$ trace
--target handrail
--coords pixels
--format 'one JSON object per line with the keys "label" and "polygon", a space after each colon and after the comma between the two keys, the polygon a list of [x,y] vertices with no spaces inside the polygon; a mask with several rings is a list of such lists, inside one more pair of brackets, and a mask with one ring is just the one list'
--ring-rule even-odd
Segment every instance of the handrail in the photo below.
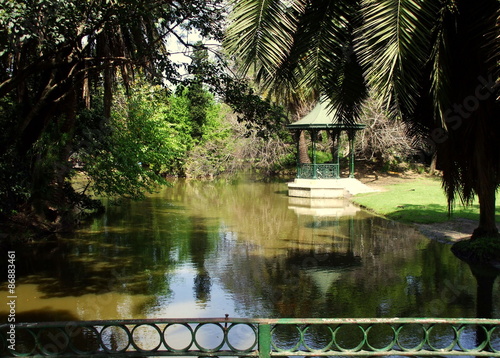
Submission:
{"label": "handrail", "polygon": [[0,357],[101,357],[118,356],[122,357],[193,356],[275,357],[284,356],[441,356],[475,356],[500,357],[500,319],[446,318],[326,318],[303,319],[283,318],[260,319],[231,318],[178,319],[158,319],[17,323],[14,328],[7,324],[0,325]]}
{"label": "handrail", "polygon": [[340,178],[339,164],[331,163],[313,164],[315,163],[300,163],[297,167],[297,178],[304,179],[336,179]]}

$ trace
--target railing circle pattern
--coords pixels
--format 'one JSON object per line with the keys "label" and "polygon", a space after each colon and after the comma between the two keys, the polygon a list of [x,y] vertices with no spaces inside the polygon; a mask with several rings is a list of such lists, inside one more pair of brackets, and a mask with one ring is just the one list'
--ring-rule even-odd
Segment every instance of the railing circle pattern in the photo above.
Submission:
{"label": "railing circle pattern", "polygon": [[[278,352],[293,352],[298,351],[301,344],[304,340],[304,333],[299,326],[281,325],[275,325],[271,331],[271,344],[273,349]],[[290,328],[295,331],[295,329],[299,336],[294,336],[294,333],[290,334],[289,329],[288,332],[281,332],[282,330],[287,328]],[[272,339],[278,336],[282,336],[285,335],[292,336],[292,340],[282,337],[279,339]],[[282,346],[280,347],[278,342],[282,342]],[[283,342],[286,341],[286,343]]]}
{"label": "railing circle pattern", "polygon": [[[216,352],[221,350],[224,345],[227,336],[224,333],[224,327],[219,323],[202,323],[197,325],[194,332],[194,342],[197,348],[202,352],[207,353],[211,353]],[[204,336],[207,336],[200,333],[198,333],[208,327],[209,327],[207,332],[210,339],[211,337],[214,342],[215,340],[215,346],[212,348],[204,346],[206,345],[201,344],[199,340]],[[215,332],[210,332],[210,328],[214,329],[215,327]],[[220,342],[216,341],[220,340]]]}
{"label": "railing circle pattern", "polygon": [[[488,325],[464,324],[455,325],[451,324],[425,324],[406,323],[395,325],[391,325],[387,323],[379,324],[367,324],[350,323],[346,324],[328,325],[329,332],[328,343],[322,348],[311,348],[305,333],[310,329],[311,325],[295,325],[296,335],[291,333],[284,338],[282,333],[279,338],[285,342],[281,346],[276,335],[276,326],[271,332],[273,336],[271,342],[273,350],[281,356],[282,353],[326,355],[332,355],[332,353],[342,353],[342,355],[350,356],[374,353],[378,355],[392,355],[398,352],[405,353],[441,353],[445,352],[451,356],[467,353],[491,357],[500,356],[500,328],[496,326],[490,328]],[[385,333],[373,333],[375,329],[381,330],[385,326]],[[406,330],[412,330],[411,336]],[[448,333],[442,336],[443,331]]]}
{"label": "railing circle pattern", "polygon": [[106,353],[122,353],[126,351],[129,347],[133,339],[130,331],[127,326],[116,324],[104,326],[100,332],[99,331],[100,344]]}
{"label": "railing circle pattern", "polygon": [[[397,339],[396,344],[400,347],[402,351],[409,352],[419,351],[422,350],[426,343],[426,330],[423,326],[414,324],[404,324],[397,328],[396,335]],[[407,346],[408,342],[407,341],[416,345],[410,347]]]}
{"label": "railing circle pattern", "polygon": [[[369,325],[364,332],[365,336],[366,345],[370,351],[379,352],[388,351],[394,347],[397,341],[397,335],[395,327],[388,325]],[[389,334],[393,336],[390,338],[390,342],[385,344],[383,340],[378,348],[374,342],[378,341],[375,333],[371,335],[370,334],[373,330],[380,327],[384,327],[388,328],[390,332]],[[389,335],[385,334],[385,337],[389,337]],[[369,342],[372,340],[372,343]]]}
{"label": "railing circle pattern", "polygon": [[[227,329],[226,342],[229,348],[233,352],[238,352],[247,353],[252,351],[256,347],[258,342],[258,335],[257,326],[253,325],[241,323],[237,323],[230,325]],[[232,343],[230,338],[231,336],[231,329],[234,332],[238,332],[236,331],[242,327],[245,328],[250,328],[245,330],[245,332],[239,332],[234,334],[240,333],[245,336],[249,333],[253,338],[248,339],[248,347],[244,348],[237,348],[235,342]]]}
{"label": "railing circle pattern", "polygon": [[306,351],[311,352],[317,353],[326,352],[330,350],[331,348],[335,343],[335,337],[334,332],[331,326],[326,326],[326,330],[322,330],[325,332],[329,332],[330,336],[328,341],[326,345],[320,348],[315,348],[310,344],[306,338],[306,333],[312,328],[317,326],[312,325],[308,325],[304,328],[302,336],[304,347]]}
{"label": "railing circle pattern", "polygon": [[[146,351],[149,352],[155,352],[161,347],[162,343],[163,332],[157,325],[151,324],[141,324],[134,327],[131,332],[131,336],[132,340],[131,343],[135,350],[142,352]],[[144,335],[148,341],[153,343],[159,342],[152,348],[145,348],[139,345],[139,341],[141,341]],[[151,328],[152,332],[148,332],[144,330],[144,327],[147,331],[147,328]],[[157,337],[150,337],[155,335]],[[140,333],[142,329],[142,334]],[[158,339],[151,339],[156,338]]]}
{"label": "railing circle pattern", "polygon": [[492,352],[497,353],[498,353],[500,357],[500,325],[493,327],[488,334],[488,339]]}
{"label": "railing circle pattern", "polygon": [[[98,346],[97,342],[99,341],[100,337],[99,331],[93,326],[87,326],[79,328],[77,332],[73,333],[66,334],[71,338],[70,343],[70,351],[78,355],[91,355],[93,351],[91,346]],[[96,344],[92,344],[93,341]],[[80,345],[84,345],[81,348]]]}
{"label": "railing circle pattern", "polygon": [[[192,328],[189,324],[179,324],[175,323],[166,325],[163,331],[162,340],[167,350],[172,352],[179,353],[186,352],[190,349],[194,342],[194,332]],[[177,331],[174,326],[180,326],[185,328],[189,334],[188,339],[188,344],[181,348],[174,348],[171,344],[175,343],[169,341],[166,337],[171,335],[175,335],[175,333],[168,333],[167,331],[170,327],[170,329],[176,331],[178,335],[179,331],[177,328]],[[183,338],[178,338],[174,340],[178,342]]]}
{"label": "railing circle pattern", "polygon": [[[38,344],[43,355],[56,355],[66,351],[69,346],[70,342],[70,338],[66,335],[63,334],[63,330],[58,327],[57,328],[47,329],[43,329],[38,332],[36,336],[36,342],[40,342],[42,344]],[[58,345],[51,343],[51,337],[55,336],[59,336],[61,337],[58,341]]]}
{"label": "railing circle pattern", "polygon": [[[336,350],[343,352],[347,352],[358,351],[362,349],[366,335],[361,326],[353,325],[342,325],[338,325],[334,331],[333,338],[336,344]],[[352,338],[352,342],[346,342],[348,340],[344,336]],[[346,344],[354,342],[354,346],[350,347]],[[346,333],[343,333],[349,329],[351,330]],[[359,336],[360,340],[355,339]]]}
{"label": "railing circle pattern", "polygon": [[[0,325],[0,338],[2,342],[0,356],[5,357],[51,356],[68,357],[98,355],[145,356],[184,356],[225,355],[245,357],[259,355],[265,350],[269,356],[356,356],[439,355],[456,356],[468,354],[477,356],[500,357],[500,320],[472,321],[468,322],[457,320],[388,320],[325,319],[322,323],[319,319],[305,320],[295,319],[260,320],[242,319],[236,320],[208,319],[203,321],[173,320],[66,322],[47,324],[24,324],[16,326],[16,349],[11,349],[7,325]],[[261,325],[269,327],[267,337],[261,334]]]}

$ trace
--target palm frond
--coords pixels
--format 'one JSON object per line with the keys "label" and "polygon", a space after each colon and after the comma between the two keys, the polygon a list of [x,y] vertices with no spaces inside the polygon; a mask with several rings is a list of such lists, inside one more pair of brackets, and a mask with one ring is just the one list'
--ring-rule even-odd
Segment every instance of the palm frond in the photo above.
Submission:
{"label": "palm frond", "polygon": [[498,17],[500,9],[500,2],[493,0],[481,0],[480,3],[456,2],[450,1],[447,7],[443,8],[443,14],[441,18],[436,46],[432,54],[433,76],[432,96],[435,107],[436,123],[446,130],[446,138],[438,144],[442,159],[440,163],[443,174],[443,183],[450,205],[458,198],[465,204],[470,204],[475,195],[480,195],[493,181],[497,183],[500,176],[500,161],[496,138],[500,132],[500,105],[497,100],[498,90],[495,83],[499,76],[498,59]]}
{"label": "palm frond", "polygon": [[339,37],[341,49],[335,66],[324,67],[329,68],[334,72],[325,71],[323,75],[322,84],[322,90],[329,98],[332,105],[332,109],[335,109],[335,121],[347,124],[354,124],[358,121],[361,114],[363,103],[368,95],[368,90],[364,75],[364,71],[359,61],[357,53],[354,50],[355,31],[360,25],[360,15],[359,17],[360,3],[351,1],[343,5],[343,9],[336,12],[342,14],[341,31],[341,37]]}
{"label": "palm frond", "polygon": [[326,0],[309,1],[300,17],[296,32],[293,37],[293,45],[279,67],[263,81],[263,86],[273,92],[277,98],[289,98],[289,94],[298,91],[307,93],[320,92],[325,75],[325,71],[330,72],[335,72],[340,64],[345,50],[348,27],[347,20],[348,10],[342,7],[342,1],[333,2]]}
{"label": "palm frond", "polygon": [[328,97],[335,108],[336,120],[342,122],[353,122],[358,118],[362,100],[366,97],[366,90],[362,72],[353,49],[353,31],[359,8],[358,1],[348,0],[281,1],[275,0],[242,0],[235,3],[231,24],[227,32],[225,45],[229,53],[242,60],[241,66],[243,73],[247,73],[254,65],[254,76],[265,92],[282,102],[295,101],[299,98],[310,98],[322,93]]}
{"label": "palm frond", "polygon": [[293,44],[293,35],[298,25],[297,16],[302,10],[304,4],[303,0],[292,0],[285,2],[273,0],[248,0],[235,2],[229,24],[224,41],[224,45],[229,54],[242,59],[241,68],[241,73],[247,73],[254,64],[257,78],[266,78],[273,74],[286,57]]}
{"label": "palm frond", "polygon": [[368,91],[363,74],[363,69],[360,65],[354,52],[351,52],[342,62],[338,73],[334,76],[325,76],[323,83],[323,92],[330,100],[332,107],[335,111],[335,121],[349,125],[355,124],[360,118],[364,102],[368,96]]}
{"label": "palm frond", "polygon": [[362,65],[367,68],[366,76],[370,85],[376,89],[386,101],[388,109],[404,110],[410,113],[415,106],[421,85],[421,70],[425,65],[428,59],[431,46],[430,41],[433,28],[433,21],[439,9],[440,0],[362,0],[363,23],[357,34],[357,49]]}
{"label": "palm frond", "polygon": [[321,87],[322,80],[325,70],[335,73],[341,64],[341,60],[348,51],[350,26],[348,19],[352,16],[351,11],[353,7],[348,5],[356,2],[319,0],[310,3],[301,19],[301,22],[295,38],[294,46],[291,57],[296,59],[297,64],[300,69],[301,79],[300,84],[304,87]]}
{"label": "palm frond", "polygon": [[454,40],[455,17],[457,10],[452,4],[448,4],[440,9],[436,21],[434,32],[433,45],[429,60],[430,70],[429,77],[431,81],[431,86],[428,91],[431,95],[433,106],[433,116],[436,122],[444,128],[447,127],[444,117],[447,110],[452,104],[452,99],[453,85],[451,81],[453,77],[453,54],[450,50],[451,44]]}
{"label": "palm frond", "polygon": [[276,97],[289,98],[298,91],[303,94],[308,95],[321,93],[329,98],[331,103],[335,110],[335,120],[342,122],[354,122],[359,116],[360,105],[366,94],[366,90],[362,72],[352,48],[353,34],[358,6],[356,1],[342,1],[316,0],[309,3],[300,19],[297,31],[294,37],[294,44],[285,60],[275,73],[264,85],[272,90]]}

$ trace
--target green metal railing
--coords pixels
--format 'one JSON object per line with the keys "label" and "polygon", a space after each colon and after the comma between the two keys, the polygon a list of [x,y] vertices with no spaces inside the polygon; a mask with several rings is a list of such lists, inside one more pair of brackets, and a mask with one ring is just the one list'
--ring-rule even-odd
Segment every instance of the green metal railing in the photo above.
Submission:
{"label": "green metal railing", "polygon": [[264,357],[279,356],[472,356],[500,357],[500,319],[424,319],[414,318],[354,319],[240,319],[227,317],[210,319],[169,319],[33,323],[16,324],[14,330],[8,323],[0,326],[2,344],[0,357],[41,357],[46,356],[69,357],[105,357],[204,356]]}
{"label": "green metal railing", "polygon": [[297,178],[306,179],[338,179],[340,176],[339,168],[339,164],[331,164],[333,163],[325,164],[302,163],[297,165]]}

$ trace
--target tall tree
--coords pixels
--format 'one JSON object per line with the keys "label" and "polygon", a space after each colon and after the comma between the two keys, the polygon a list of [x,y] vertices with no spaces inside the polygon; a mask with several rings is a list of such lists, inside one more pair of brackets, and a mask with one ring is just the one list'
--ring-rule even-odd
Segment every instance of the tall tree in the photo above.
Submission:
{"label": "tall tree", "polygon": [[202,74],[197,74],[195,69],[202,67],[209,61],[208,50],[204,48],[202,43],[197,43],[198,48],[196,48],[191,57],[192,60],[191,64],[193,78],[187,88],[187,96],[190,102],[190,112],[192,119],[192,136],[199,141],[203,135],[203,127],[207,121],[207,111],[210,104],[211,97],[204,88],[203,83],[203,78]]}
{"label": "tall tree", "polygon": [[[151,82],[179,81],[179,74],[165,41],[168,36],[176,38],[186,46],[192,46],[182,39],[185,30],[196,29],[202,36],[220,38],[222,21],[221,0],[189,0],[185,1],[163,0],[95,0],[91,1],[43,0],[24,1],[18,0],[0,0],[0,118],[2,130],[0,148],[0,193],[4,204],[6,200],[14,202],[7,211],[2,203],[0,214],[6,215],[21,205],[32,207],[42,217],[53,211],[56,201],[65,201],[72,194],[66,180],[72,167],[68,159],[73,149],[81,144],[75,142],[79,130],[85,130],[81,120],[85,117],[89,122],[86,127],[104,129],[110,116],[114,85],[118,79],[127,88],[138,71]],[[10,187],[12,179],[23,185],[22,195],[13,194]],[[78,115],[84,109],[95,109],[101,107],[101,112],[91,117]]]}
{"label": "tall tree", "polygon": [[243,72],[253,69],[262,86],[271,93],[284,94],[306,87],[324,94],[330,99],[336,109],[337,120],[347,122],[357,118],[368,87],[375,88],[395,117],[408,121],[413,132],[420,135],[436,148],[439,166],[443,171],[443,185],[451,208],[457,198],[469,205],[476,195],[480,204],[479,227],[473,232],[473,238],[486,236],[499,237],[495,221],[495,194],[500,182],[500,107],[498,102],[499,92],[499,28],[500,2],[496,0],[482,0],[474,2],[467,0],[338,0],[234,0],[225,42],[228,52],[237,58]]}

